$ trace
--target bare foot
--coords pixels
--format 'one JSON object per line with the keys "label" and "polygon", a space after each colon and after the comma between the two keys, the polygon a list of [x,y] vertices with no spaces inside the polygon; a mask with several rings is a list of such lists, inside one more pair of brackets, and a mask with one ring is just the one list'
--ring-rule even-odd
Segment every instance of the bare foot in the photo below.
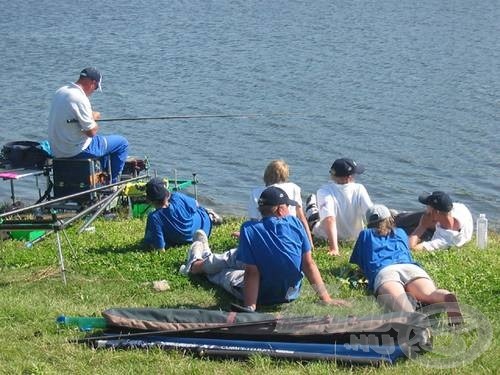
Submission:
{"label": "bare foot", "polygon": [[448,317],[449,325],[453,326],[457,326],[463,324],[464,320],[462,315],[460,309],[457,298],[454,294],[451,293],[445,296],[446,308]]}
{"label": "bare foot", "polygon": [[328,254],[332,256],[340,256],[340,254],[338,250],[329,250]]}

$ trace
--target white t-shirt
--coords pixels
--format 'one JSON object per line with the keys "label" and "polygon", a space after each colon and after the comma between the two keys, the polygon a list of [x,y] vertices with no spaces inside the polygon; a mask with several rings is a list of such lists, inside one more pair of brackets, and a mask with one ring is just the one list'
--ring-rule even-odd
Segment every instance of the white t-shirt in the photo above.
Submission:
{"label": "white t-shirt", "polygon": [[[251,219],[255,219],[260,220],[262,217],[258,209],[258,200],[261,194],[267,187],[259,187],[253,189],[251,193],[250,199],[248,205],[248,217]],[[303,207],[302,206],[301,190],[299,186],[294,183],[290,182],[287,182],[270,185],[280,188],[285,191],[290,199],[296,201],[299,207]],[[291,216],[296,216],[296,206],[289,206],[289,212]]]}
{"label": "white t-shirt", "polygon": [[335,218],[337,229],[337,235],[339,240],[355,240],[364,227],[364,223],[366,211],[373,205],[365,187],[361,184],[352,182],[345,184],[337,184],[333,181],[322,186],[317,192],[317,203],[319,211],[320,220],[313,230],[313,234],[323,239],[327,239],[327,235],[322,225],[325,218],[333,216]]}
{"label": "white t-shirt", "polygon": [[[70,83],[57,90],[54,96],[49,114],[48,137],[52,153],[56,157],[71,157],[76,155],[87,148],[91,141],[91,137],[87,136],[84,131],[90,130],[96,126],[90,102],[81,87],[74,83]],[[68,120],[79,120],[76,122],[68,123]]]}
{"label": "white t-shirt", "polygon": [[453,246],[459,247],[470,241],[472,237],[474,226],[472,216],[468,208],[463,203],[453,203],[451,214],[460,224],[460,230],[458,231],[442,228],[437,222],[435,231],[430,241],[422,242],[423,248],[428,251],[432,251]]}

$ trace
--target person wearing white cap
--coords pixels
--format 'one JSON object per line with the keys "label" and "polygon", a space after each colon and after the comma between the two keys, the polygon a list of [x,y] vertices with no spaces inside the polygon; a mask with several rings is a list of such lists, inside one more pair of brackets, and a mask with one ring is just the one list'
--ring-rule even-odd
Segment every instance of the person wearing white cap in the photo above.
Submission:
{"label": "person wearing white cap", "polygon": [[366,219],[369,227],[360,233],[356,242],[349,262],[358,265],[368,281],[368,289],[376,295],[381,303],[393,311],[405,311],[410,312],[415,310],[412,299],[428,304],[444,304],[451,324],[458,324],[462,322],[462,316],[458,304],[456,296],[447,290],[443,289],[437,289],[429,275],[413,260],[409,246],[408,237],[403,229],[395,227],[394,220],[388,208],[384,205],[376,204],[366,211]]}
{"label": "person wearing white cap", "polygon": [[95,67],[89,67],[82,70],[77,81],[66,85],[58,89],[53,98],[49,115],[48,128],[48,138],[52,155],[56,158],[100,158],[104,170],[108,170],[108,163],[111,163],[111,182],[117,182],[125,164],[128,154],[128,141],[123,136],[117,135],[102,136],[97,134],[99,127],[96,121],[100,119],[100,113],[92,110],[89,98],[95,91],[102,89],[102,75]]}

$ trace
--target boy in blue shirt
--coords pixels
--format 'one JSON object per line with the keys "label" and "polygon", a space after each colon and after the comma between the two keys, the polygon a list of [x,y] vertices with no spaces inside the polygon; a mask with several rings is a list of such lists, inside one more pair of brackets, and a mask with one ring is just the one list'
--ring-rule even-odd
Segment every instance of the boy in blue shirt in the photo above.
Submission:
{"label": "boy in blue shirt", "polygon": [[259,210],[263,220],[246,222],[241,225],[238,247],[222,254],[214,254],[210,251],[207,239],[203,232],[198,231],[195,236],[195,241],[191,247],[186,264],[181,267],[182,273],[205,274],[210,281],[220,286],[243,302],[247,310],[255,310],[257,304],[274,304],[293,301],[300,295],[303,272],[323,302],[335,305],[346,305],[345,301],[332,299],[325,287],[318,269],[311,255],[311,245],[302,223],[296,217],[288,215],[288,205],[296,205],[296,202],[290,200],[285,191],[272,185],[263,191],[258,201]]}
{"label": "boy in blue shirt", "polygon": [[192,242],[194,233],[199,229],[210,235],[212,227],[212,222],[208,212],[204,207],[199,206],[195,199],[184,194],[176,192],[170,194],[161,178],[153,178],[146,185],[146,195],[148,199],[152,203],[156,210],[148,215],[146,225],[144,242],[153,248],[161,251],[168,247]]}

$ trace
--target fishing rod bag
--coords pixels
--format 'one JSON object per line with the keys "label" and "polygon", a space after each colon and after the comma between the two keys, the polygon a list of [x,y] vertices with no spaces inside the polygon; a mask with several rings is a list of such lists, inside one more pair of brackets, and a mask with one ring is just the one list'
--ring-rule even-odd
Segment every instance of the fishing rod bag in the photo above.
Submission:
{"label": "fishing rod bag", "polygon": [[230,312],[200,309],[123,308],[122,308],[107,309],[102,313],[111,332],[129,333],[138,332],[141,336],[145,332],[149,332],[153,335],[167,334],[171,337],[187,337],[290,342],[369,345],[402,345],[406,347],[421,348],[431,346],[430,322],[424,314],[398,312],[362,317],[335,318],[331,316],[317,316],[277,317],[271,314],[259,313]]}
{"label": "fishing rod bag", "polygon": [[15,141],[5,144],[2,148],[1,153],[2,163],[9,168],[20,168],[41,169],[45,166],[50,154],[45,149],[41,142],[27,141]]}

